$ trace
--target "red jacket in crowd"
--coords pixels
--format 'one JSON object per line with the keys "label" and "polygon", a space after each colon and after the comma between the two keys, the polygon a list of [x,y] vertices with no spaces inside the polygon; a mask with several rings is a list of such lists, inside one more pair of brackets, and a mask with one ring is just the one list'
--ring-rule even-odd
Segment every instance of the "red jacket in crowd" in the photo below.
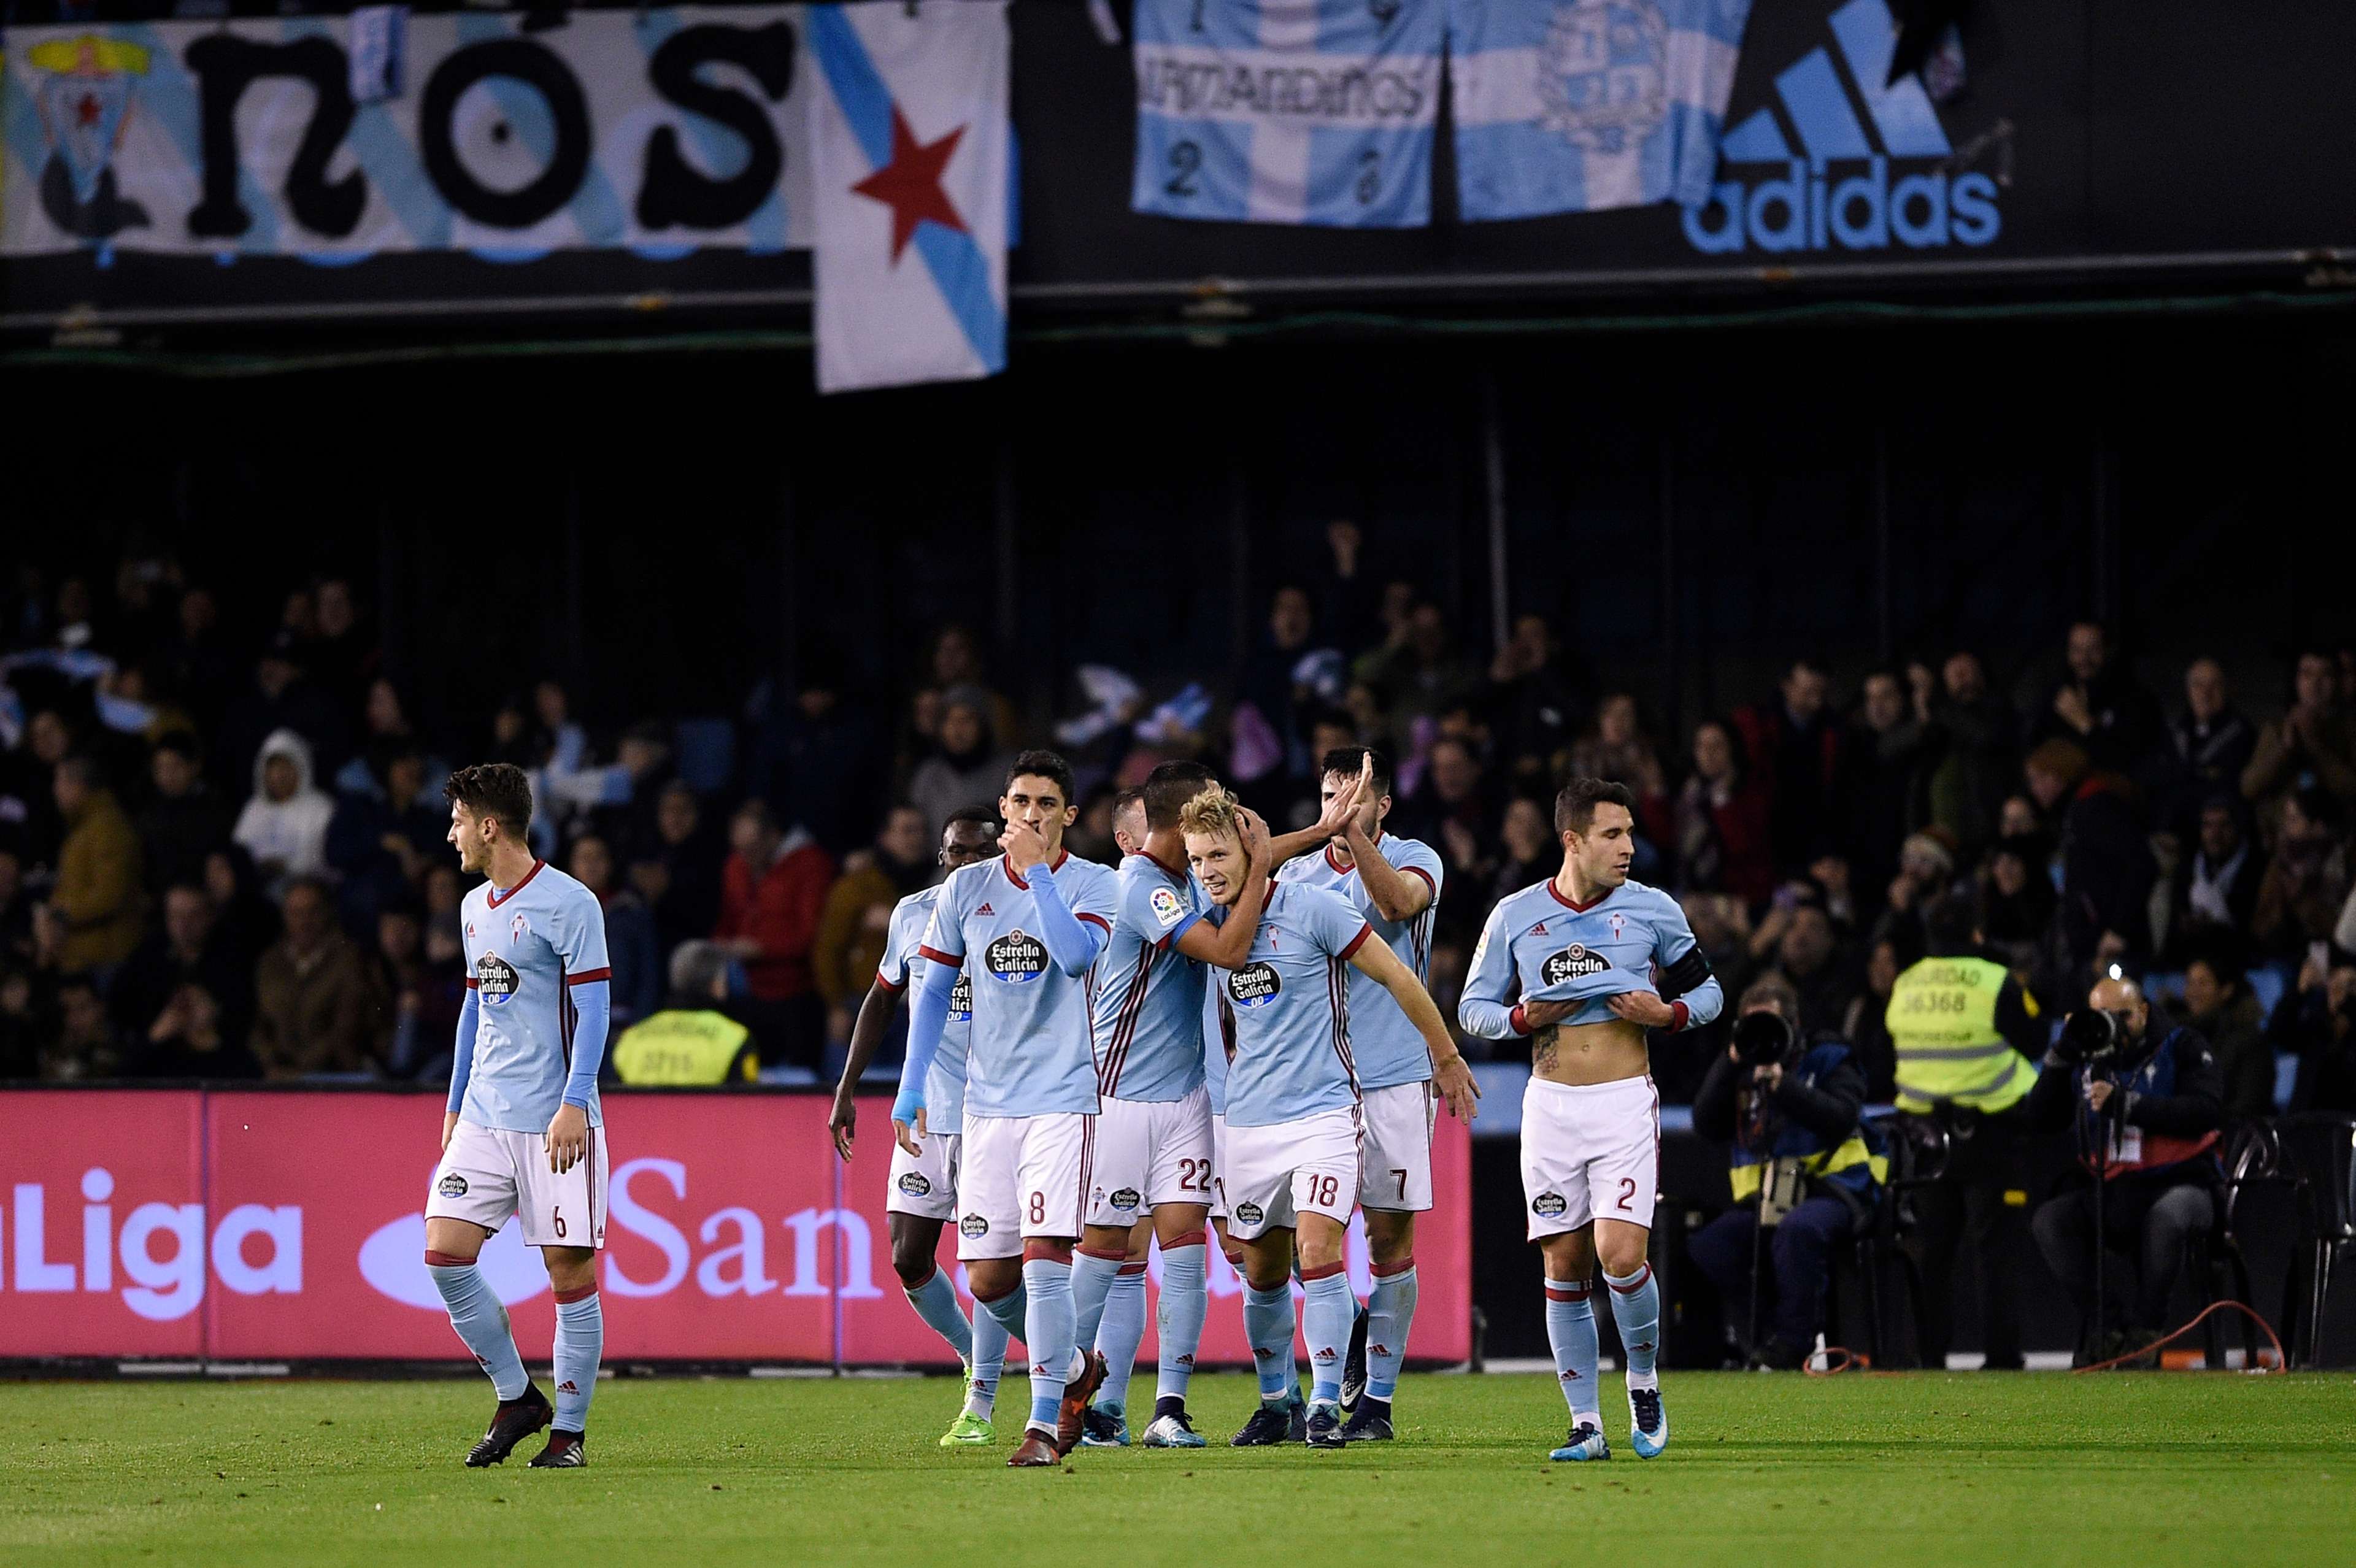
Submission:
{"label": "red jacket in crowd", "polygon": [[797,827],[782,840],[776,856],[757,878],[742,853],[732,853],[724,865],[720,918],[712,935],[720,941],[752,938],[760,947],[760,955],[744,963],[752,997],[763,1001],[784,1001],[810,992],[814,984],[811,956],[825,897],[833,879],[833,862],[809,834]]}

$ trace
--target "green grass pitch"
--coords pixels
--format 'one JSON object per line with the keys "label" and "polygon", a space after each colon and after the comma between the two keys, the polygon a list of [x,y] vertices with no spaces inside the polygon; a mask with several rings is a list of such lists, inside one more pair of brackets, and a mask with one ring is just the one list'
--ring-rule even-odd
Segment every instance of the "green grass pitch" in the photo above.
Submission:
{"label": "green grass pitch", "polygon": [[599,1390],[586,1470],[528,1471],[534,1437],[504,1467],[467,1472],[459,1460],[486,1421],[490,1397],[480,1381],[0,1384],[0,1563],[478,1564],[908,1563],[1297,1562],[1521,1563],[1611,1561],[1653,1565],[1944,1564],[2347,1563],[2356,1537],[2356,1381],[2344,1374],[2254,1378],[2230,1374],[1795,1376],[1688,1374],[1667,1379],[1674,1446],[1651,1463],[1627,1453],[1624,1398],[1612,1379],[1604,1408],[1615,1456],[1607,1465],[1549,1466],[1565,1413],[1547,1376],[1422,1376],[1402,1386],[1400,1442],[1340,1453],[1225,1447],[1254,1396],[1244,1376],[1198,1378],[1194,1406],[1215,1445],[1201,1453],[1081,1450],[1062,1470],[1010,1472],[1011,1422],[996,1451],[941,1451],[934,1441],[956,1406],[954,1380],[609,1380]]}

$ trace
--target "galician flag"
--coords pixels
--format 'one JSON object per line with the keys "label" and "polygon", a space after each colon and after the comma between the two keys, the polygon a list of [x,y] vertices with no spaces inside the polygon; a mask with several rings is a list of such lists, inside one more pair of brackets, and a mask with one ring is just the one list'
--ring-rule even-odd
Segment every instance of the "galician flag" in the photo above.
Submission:
{"label": "galician flag", "polygon": [[1010,49],[1005,0],[934,0],[912,8],[895,0],[811,7],[808,11],[814,188],[817,373],[821,392],[986,376],[1003,369],[1006,313],[1005,247],[1009,187]]}

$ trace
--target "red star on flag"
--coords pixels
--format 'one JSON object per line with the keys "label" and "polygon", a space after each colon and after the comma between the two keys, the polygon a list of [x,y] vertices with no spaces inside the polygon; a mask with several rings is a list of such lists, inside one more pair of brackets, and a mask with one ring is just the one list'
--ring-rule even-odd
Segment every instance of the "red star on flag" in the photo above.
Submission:
{"label": "red star on flag", "polygon": [[962,138],[965,126],[957,127],[931,144],[919,144],[896,103],[893,110],[892,159],[850,189],[891,208],[893,223],[892,260],[895,265],[920,221],[930,220],[956,231],[966,232],[966,226],[940,186],[943,169]]}
{"label": "red star on flag", "polygon": [[94,126],[100,123],[102,112],[98,98],[93,94],[86,94],[77,104],[77,123],[82,127]]}

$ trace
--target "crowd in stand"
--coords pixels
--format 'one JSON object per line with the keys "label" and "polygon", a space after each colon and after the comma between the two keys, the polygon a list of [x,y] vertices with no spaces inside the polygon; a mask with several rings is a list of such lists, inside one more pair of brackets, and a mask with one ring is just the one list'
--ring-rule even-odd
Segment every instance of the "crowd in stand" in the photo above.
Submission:
{"label": "crowd in stand", "polygon": [[[111,579],[19,573],[0,617],[0,1079],[342,1077],[432,1081],[446,1070],[462,994],[458,873],[440,786],[453,761],[512,761],[533,774],[536,848],[592,887],[606,905],[616,1033],[681,996],[736,1016],[783,1077],[831,1071],[880,955],[890,907],[936,875],[933,844],[952,809],[993,799],[1017,743],[1057,745],[1080,776],[1075,852],[1112,860],[1111,796],[1168,757],[1202,756],[1275,824],[1313,821],[1321,755],[1372,744],[1396,761],[1391,831],[1430,842],[1446,860],[1431,985],[1447,1015],[1490,905],[1559,866],[1547,804],[1562,779],[1583,773],[1624,782],[1639,798],[1639,879],[1675,891],[1730,995],[1772,970],[1797,993],[1804,1033],[1851,1041],[1880,1101],[1890,1090],[1884,1005],[1896,974],[1923,953],[1922,911],[1951,892],[1974,900],[1985,941],[2057,1019],[2111,965],[2143,976],[2211,1040],[2225,1071],[2229,1115],[2356,1106],[2356,909],[2349,864],[2356,794],[2356,647],[2299,653],[2281,700],[2240,707],[2217,661],[2197,658],[2165,696],[2142,685],[2098,624],[2071,627],[2059,681],[2016,705],[1972,650],[1866,671],[1851,684],[1803,659],[1756,701],[1658,739],[1633,695],[1596,688],[1545,618],[1523,615],[1494,658],[1475,656],[1418,587],[1363,571],[1358,530],[1341,523],[1311,579],[1276,588],[1252,653],[1232,675],[1156,699],[1120,670],[1074,671],[1082,712],[1033,725],[991,681],[976,635],[947,625],[894,696],[854,690],[823,649],[800,658],[798,689],[760,688],[719,746],[662,720],[593,735],[557,679],[518,689],[477,731],[423,735],[353,583],[334,577],[294,587],[274,626],[222,625],[214,594],[155,547],[134,547]],[[1687,1097],[1720,1041],[1704,1033],[1658,1042],[1655,1071],[1671,1100]]]}

